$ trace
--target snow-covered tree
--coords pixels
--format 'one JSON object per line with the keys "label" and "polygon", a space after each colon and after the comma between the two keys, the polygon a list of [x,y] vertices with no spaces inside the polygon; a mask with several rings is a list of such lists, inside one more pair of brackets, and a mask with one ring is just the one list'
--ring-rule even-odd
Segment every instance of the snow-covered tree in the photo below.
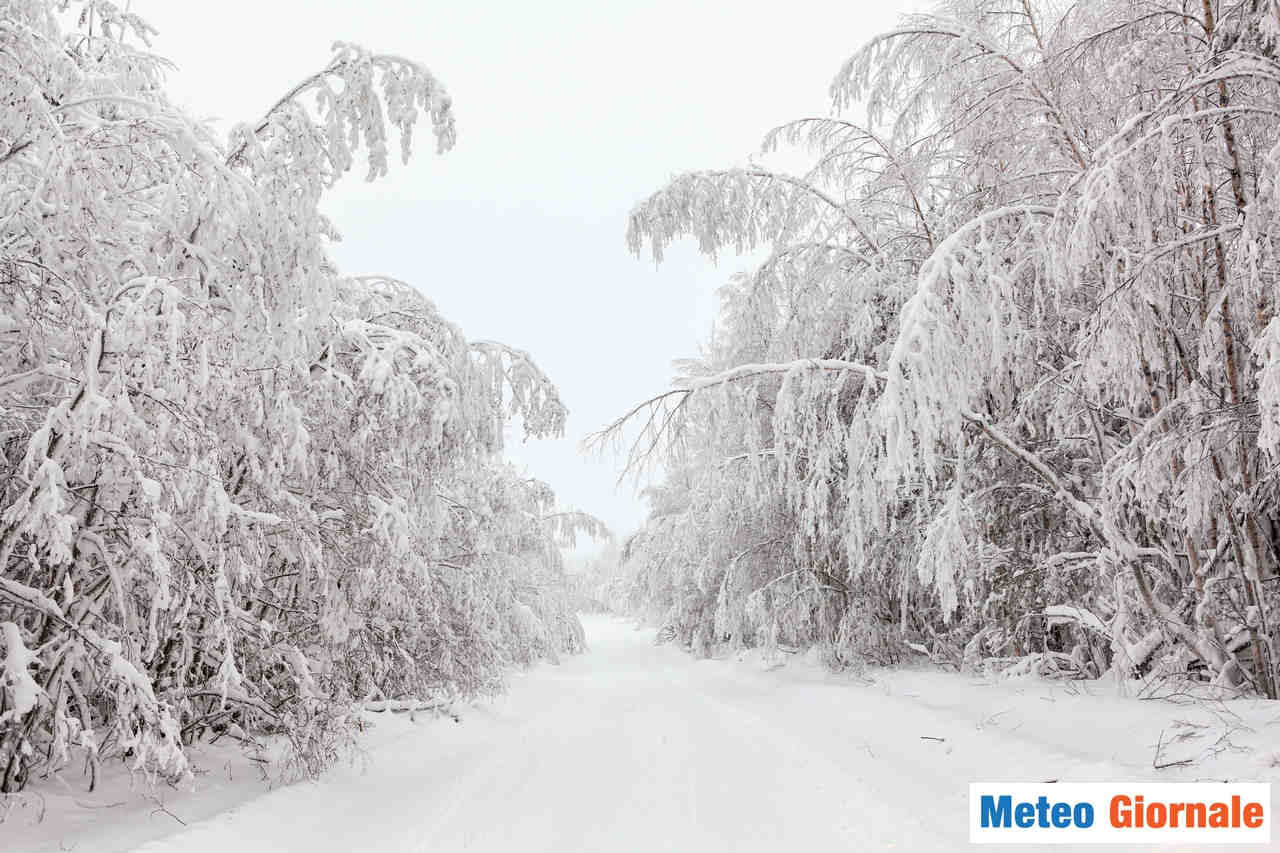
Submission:
{"label": "snow-covered tree", "polygon": [[[740,608],[755,632],[831,630],[825,595],[837,597],[865,629],[897,621],[904,640],[941,651],[1011,655],[1022,616],[1062,603],[1078,605],[1109,623],[1111,665],[1120,673],[1206,669],[1217,682],[1276,696],[1276,544],[1277,324],[1274,318],[1277,126],[1277,6],[1250,2],[1056,4],[1023,0],[949,0],[868,43],[842,68],[831,86],[836,115],[803,119],[769,133],[764,147],[801,142],[816,152],[813,170],[795,177],[753,168],[685,175],[635,207],[627,236],[634,250],[650,244],[656,259],[673,239],[691,234],[705,250],[768,248],[771,255],[754,273],[731,285],[718,338],[676,389],[635,410],[644,430],[629,462],[661,461],[667,472],[688,472],[706,504],[729,503],[723,517],[757,521],[771,503],[787,512],[778,528],[790,553],[703,619],[725,618]],[[729,577],[734,523],[691,532],[716,574]],[[805,609],[747,606],[797,572],[810,582]],[[667,571],[646,558],[641,572]]]}
{"label": "snow-covered tree", "polygon": [[92,771],[106,757],[123,756],[139,771],[177,776],[186,772],[185,745],[209,729],[281,734],[293,741],[298,766],[313,772],[335,758],[359,703],[373,699],[444,699],[498,688],[505,667],[581,647],[549,524],[550,491],[525,485],[501,463],[502,420],[514,413],[534,437],[561,434],[566,413],[554,388],[526,354],[498,344],[470,342],[413,288],[385,277],[341,277],[325,250],[336,231],[318,209],[321,194],[363,158],[369,180],[386,175],[392,143],[406,160],[423,121],[441,153],[455,143],[451,100],[439,82],[419,64],[339,42],[326,66],[284,94],[260,120],[236,127],[225,141],[173,105],[162,88],[165,63],[149,52],[150,27],[135,14],[108,0],[2,0],[0,9],[0,418],[4,472],[0,496],[0,635],[4,643],[0,709],[0,792],[83,758]]}

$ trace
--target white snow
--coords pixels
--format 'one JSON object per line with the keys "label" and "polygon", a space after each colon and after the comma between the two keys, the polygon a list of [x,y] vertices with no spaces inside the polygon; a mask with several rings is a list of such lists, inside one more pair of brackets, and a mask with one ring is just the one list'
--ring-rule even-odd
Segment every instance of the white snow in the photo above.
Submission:
{"label": "white snow", "polygon": [[[318,781],[264,792],[259,776],[245,772],[233,783],[222,769],[198,777],[195,794],[161,789],[166,815],[141,792],[121,792],[119,776],[80,802],[128,801],[118,808],[84,808],[47,783],[34,791],[49,804],[45,821],[32,824],[29,808],[13,813],[0,829],[3,850],[180,853],[471,851],[601,851],[966,850],[967,782],[981,780],[1042,781],[1249,779],[1280,782],[1280,706],[1259,701],[1178,703],[1117,696],[1113,682],[987,682],[935,671],[876,672],[865,678],[826,672],[807,658],[695,660],[677,648],[652,645],[653,632],[607,616],[586,618],[590,652],[516,676],[507,696],[462,710],[462,721],[377,714],[363,767],[341,767]],[[1190,765],[1153,769],[1158,742],[1161,763],[1190,759]],[[231,761],[226,754],[204,752],[194,762]]]}
{"label": "white snow", "polygon": [[1073,620],[1105,636],[1110,636],[1110,631],[1100,618],[1090,611],[1067,604],[1047,606],[1043,613],[1054,623],[1064,620]]}
{"label": "white snow", "polygon": [[10,719],[19,719],[36,705],[37,697],[41,692],[39,687],[30,674],[29,666],[39,658],[23,644],[19,630],[13,622],[0,622],[0,632],[3,636],[6,651],[3,665],[0,669],[0,684],[8,688],[12,697],[13,708],[0,715],[0,723],[6,722]]}

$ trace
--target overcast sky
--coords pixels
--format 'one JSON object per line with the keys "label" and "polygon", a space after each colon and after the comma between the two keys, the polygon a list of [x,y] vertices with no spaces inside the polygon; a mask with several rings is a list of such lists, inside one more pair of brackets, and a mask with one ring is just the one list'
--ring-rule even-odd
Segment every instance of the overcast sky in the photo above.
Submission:
{"label": "overcast sky", "polygon": [[423,62],[455,98],[458,145],[442,158],[434,155],[425,129],[409,166],[393,165],[389,177],[368,185],[359,166],[333,193],[326,207],[345,237],[333,251],[345,273],[394,275],[420,288],[471,338],[495,339],[528,350],[558,385],[570,412],[566,439],[509,445],[509,458],[556,489],[562,504],[597,514],[622,534],[639,525],[645,510],[630,486],[615,489],[617,460],[583,458],[576,448],[581,437],[669,384],[672,359],[695,355],[715,316],[715,291],[743,262],[722,256],[718,268],[687,243],[668,252],[662,267],[627,253],[623,237],[628,209],[679,172],[744,164],[766,130],[793,117],[828,113],[827,85],[843,61],[868,38],[891,25],[908,0],[821,2],[802,0],[757,5],[749,2],[550,0],[511,2],[408,0],[229,0],[200,4],[135,0],[132,7],[161,31],[153,48],[179,65],[170,78],[172,94],[198,116],[226,123],[256,119],[287,89],[326,62],[331,42],[342,39]]}

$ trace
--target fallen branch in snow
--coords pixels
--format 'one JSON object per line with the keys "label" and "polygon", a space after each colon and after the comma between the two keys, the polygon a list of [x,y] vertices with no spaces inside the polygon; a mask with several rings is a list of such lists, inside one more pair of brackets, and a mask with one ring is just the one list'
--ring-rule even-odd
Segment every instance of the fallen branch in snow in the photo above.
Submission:
{"label": "fallen branch in snow", "polygon": [[187,826],[187,822],[167,809],[162,801],[156,796],[149,796],[146,798],[157,804],[157,808],[150,813],[154,816],[157,813],[162,813],[171,817],[183,826]]}
{"label": "fallen branch in snow", "polygon": [[1166,762],[1160,762],[1160,757],[1164,747],[1164,732],[1162,729],[1152,760],[1152,765],[1153,769],[1160,770],[1176,767],[1187,766],[1193,763],[1190,759],[1184,759]]}

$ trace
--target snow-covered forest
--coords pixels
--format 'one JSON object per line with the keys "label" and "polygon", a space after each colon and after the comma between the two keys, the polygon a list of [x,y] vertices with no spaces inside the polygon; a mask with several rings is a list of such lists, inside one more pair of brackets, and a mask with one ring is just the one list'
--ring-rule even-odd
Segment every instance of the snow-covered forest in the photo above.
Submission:
{"label": "snow-covered forest", "polygon": [[317,207],[324,190],[355,168],[371,180],[386,177],[392,157],[410,158],[416,134],[441,154],[455,144],[451,99],[442,84],[417,62],[339,42],[326,66],[310,71],[269,110],[221,138],[170,103],[161,81],[166,64],[150,52],[148,23],[114,3],[17,0],[0,4],[0,86],[5,98],[0,130],[0,381],[4,477],[0,540],[0,626],[4,641],[4,689],[0,701],[0,792],[19,791],[34,776],[85,764],[90,788],[99,762],[123,756],[138,770],[178,779],[186,771],[185,747],[209,733],[280,734],[290,741],[289,763],[310,774],[329,766],[359,723],[356,708],[366,702],[440,702],[499,690],[508,667],[581,649],[581,627],[569,607],[558,544],[578,530],[599,533],[594,518],[557,511],[550,487],[521,477],[501,460],[504,420],[517,417],[528,436],[558,435],[567,414],[555,388],[526,352],[496,342],[470,341],[410,284],[338,271],[325,250],[334,228]]}
{"label": "snow-covered forest", "polygon": [[[469,281],[449,281],[439,220],[473,214],[485,189],[428,219],[428,200],[405,189],[416,232],[388,271],[344,268],[339,243],[362,219],[333,200],[361,179],[391,196],[424,160],[443,175],[468,142],[448,89],[415,55],[337,40],[323,65],[294,68],[265,111],[224,120],[196,114],[143,4],[113,0],[0,0],[0,848],[109,850],[354,849],[960,849],[970,781],[1279,779],[1280,586],[1280,0],[939,0],[843,43],[821,108],[742,140],[738,165],[662,160],[668,179],[613,222],[616,254],[649,273],[714,258],[715,321],[676,363],[671,386],[633,387],[624,365],[655,324],[610,302],[611,270],[590,273],[596,302],[567,296],[556,280],[583,277],[578,243],[546,240],[529,224],[562,217],[585,236],[606,205],[571,216],[514,185],[490,201],[510,223],[466,248]],[[548,56],[485,71],[512,89],[499,164],[482,137],[471,169],[539,178],[560,175],[529,116],[544,112],[582,147],[564,152],[586,189],[660,143],[592,133],[595,112],[672,117],[652,138],[677,134],[680,98],[653,67],[593,67],[526,34],[514,13],[467,49],[509,30]],[[566,441],[637,494],[631,531],[580,500],[575,471],[536,477],[513,441]],[[617,52],[647,31],[627,16],[560,20],[552,2],[546,26]],[[766,69],[807,46],[739,47],[717,18],[704,45]],[[523,321],[531,339],[463,330],[455,304]],[[279,58],[254,55],[247,41],[210,79],[229,89]],[[597,404],[621,387],[634,403],[577,430],[566,404]],[[705,23],[691,9],[654,65],[678,62]],[[553,383],[572,362],[597,363],[594,385]],[[557,62],[602,89],[548,84]],[[349,771],[361,755],[385,764],[366,778]],[[580,343],[603,326],[609,350]]]}
{"label": "snow-covered forest", "polygon": [[691,235],[706,253],[761,249],[764,262],[723,286],[720,319],[699,358],[686,361],[672,389],[639,405],[595,438],[606,443],[630,427],[641,432],[627,459],[632,472],[660,469],[647,524],[625,544],[629,603],[701,655],[728,645],[818,646],[832,664],[891,663],[919,654],[957,667],[1085,679],[1104,675],[1192,678],[1276,699],[1280,544],[1280,322],[1276,318],[1280,88],[1280,6],[1271,2],[1031,2],[1027,0],[948,0],[871,40],[849,58],[831,82],[832,114],[800,117],[765,134],[762,149],[805,145],[812,167],[795,175],[755,167],[683,173],[635,207],[628,228],[629,246],[660,261],[671,242]]}

